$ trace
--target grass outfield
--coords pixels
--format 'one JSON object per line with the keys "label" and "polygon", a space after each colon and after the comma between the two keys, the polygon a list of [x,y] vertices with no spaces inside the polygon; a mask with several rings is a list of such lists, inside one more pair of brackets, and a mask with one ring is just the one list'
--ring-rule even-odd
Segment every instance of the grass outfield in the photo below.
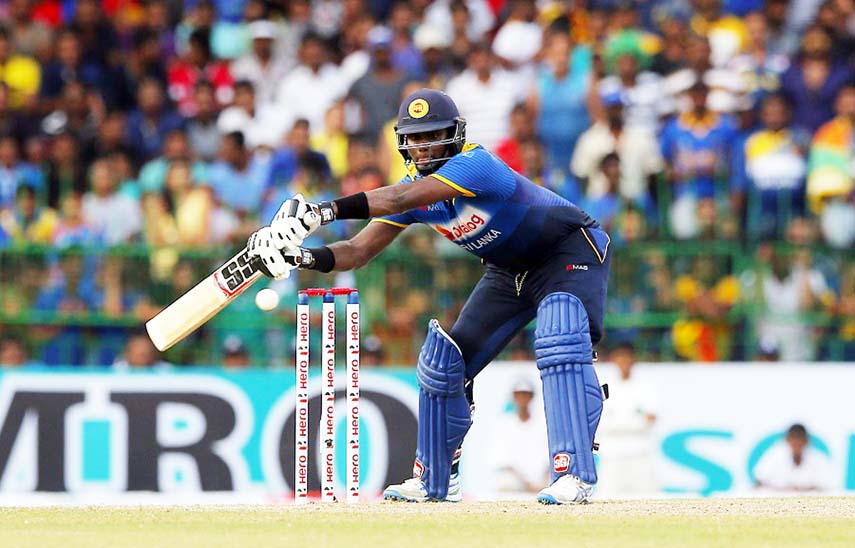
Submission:
{"label": "grass outfield", "polygon": [[96,507],[0,508],[0,542],[4,547],[35,546],[95,548],[105,546],[138,547],[171,546],[191,547],[278,546],[318,547],[323,546],[365,547],[400,546],[515,546],[579,546],[614,547],[771,546],[855,546],[855,498],[815,498],[604,501],[581,507],[550,507],[518,502],[439,504],[370,503],[356,506],[311,504],[305,507],[278,506]]}

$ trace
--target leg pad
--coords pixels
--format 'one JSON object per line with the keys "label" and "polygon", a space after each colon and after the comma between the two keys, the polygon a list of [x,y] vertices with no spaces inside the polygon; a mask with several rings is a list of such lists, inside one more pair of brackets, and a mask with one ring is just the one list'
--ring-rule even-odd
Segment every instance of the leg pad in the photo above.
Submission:
{"label": "leg pad", "polygon": [[562,475],[570,473],[591,484],[596,483],[597,478],[593,455],[594,438],[602,410],[603,396],[592,362],[592,349],[588,317],[582,302],[570,293],[556,292],[543,299],[538,308],[535,336],[535,354],[543,385],[543,395],[550,454],[553,465],[552,473],[553,481]]}
{"label": "leg pad", "polygon": [[418,359],[417,376],[420,388],[419,409],[419,430],[414,475],[422,480],[430,498],[443,501],[447,494],[453,458],[471,424],[470,406],[465,394],[464,386],[465,364],[460,350],[451,338],[442,329],[436,320],[431,320],[426,339]]}

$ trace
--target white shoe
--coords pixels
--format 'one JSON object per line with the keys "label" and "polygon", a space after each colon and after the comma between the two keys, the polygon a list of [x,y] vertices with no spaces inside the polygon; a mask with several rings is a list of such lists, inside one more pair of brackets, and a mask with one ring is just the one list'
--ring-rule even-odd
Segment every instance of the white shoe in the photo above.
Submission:
{"label": "white shoe", "polygon": [[[432,500],[428,497],[426,489],[421,479],[415,478],[410,478],[399,484],[389,486],[384,490],[383,497],[386,500],[410,502],[426,502]],[[458,502],[462,501],[459,472],[451,475],[447,495],[445,499],[446,502]]]}
{"label": "white shoe", "polygon": [[460,476],[459,472],[450,475],[448,491],[445,500],[447,502],[462,502],[462,493],[460,480]]}
{"label": "white shoe", "polygon": [[548,487],[544,488],[538,493],[537,500],[543,504],[587,504],[590,500],[593,490],[593,485],[587,484],[577,477],[569,474],[560,477]]}

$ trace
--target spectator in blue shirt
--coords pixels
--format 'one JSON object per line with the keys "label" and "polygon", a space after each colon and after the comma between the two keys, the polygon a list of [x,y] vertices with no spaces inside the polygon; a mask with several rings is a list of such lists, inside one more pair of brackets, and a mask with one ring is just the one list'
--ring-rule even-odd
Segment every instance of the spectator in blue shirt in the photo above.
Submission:
{"label": "spectator in blue shirt", "polygon": [[545,64],[540,70],[536,82],[536,93],[532,99],[535,112],[539,113],[537,126],[547,154],[547,166],[567,172],[572,152],[579,137],[591,124],[587,101],[591,83],[591,53],[589,49],[582,47],[573,48],[568,36],[561,34],[553,34],[548,39],[545,46]]}
{"label": "spectator in blue shirt", "polygon": [[400,70],[411,76],[419,74],[421,65],[421,56],[419,50],[413,42],[412,29],[419,23],[412,4],[405,2],[397,2],[392,5],[389,16],[389,24],[393,33],[393,38],[391,44],[391,60],[396,69]]}
{"label": "spectator in blue shirt", "polygon": [[708,88],[704,82],[699,80],[687,91],[693,108],[673,118],[664,127],[660,140],[663,156],[669,165],[668,172],[673,189],[674,198],[689,193],[698,199],[711,198],[715,197],[716,181],[727,172],[730,143],[736,132],[735,123],[731,117],[711,111],[707,106]]}
{"label": "spectator in blue shirt", "polygon": [[[85,257],[75,252],[70,252],[59,259],[58,264],[52,270],[47,282],[37,297],[34,306],[36,311],[43,312],[60,313],[71,317],[95,310],[99,307],[102,297],[97,290],[94,279],[94,273]],[[48,366],[73,365],[83,365],[86,361],[86,353],[84,329],[76,326],[54,327],[36,327],[32,332],[36,337],[45,341],[42,351],[42,361]]]}
{"label": "spectator in blue shirt", "polygon": [[97,63],[83,60],[79,36],[72,30],[65,30],[60,32],[56,40],[56,55],[54,59],[46,64],[42,72],[42,77],[40,93],[42,112],[49,112],[54,109],[56,101],[67,83],[73,81],[78,81],[89,87],[101,90],[109,90],[105,78],[105,68]]}
{"label": "spectator in blue shirt", "polygon": [[192,153],[187,133],[182,129],[175,129],[166,134],[161,155],[145,163],[140,170],[138,180],[141,192],[160,192],[164,187],[168,170],[173,162],[178,161],[191,162],[193,180],[197,182],[207,182],[209,164],[200,160],[191,161]]}
{"label": "spectator in blue shirt", "polygon": [[783,75],[781,83],[783,92],[794,106],[793,115],[793,124],[812,133],[835,116],[834,107],[836,95],[845,85],[855,80],[852,69],[843,62],[832,58],[832,42],[826,31],[817,24],[807,29],[802,39],[801,51],[797,59]]}
{"label": "spectator in blue shirt", "polygon": [[18,142],[11,136],[1,136],[0,141],[0,209],[13,207],[17,191],[19,186],[29,186],[40,192],[44,191],[44,175],[36,168],[20,160]]}
{"label": "spectator in blue shirt", "polygon": [[270,161],[267,157],[251,153],[246,147],[243,133],[236,131],[223,136],[219,155],[220,159],[211,166],[209,174],[209,182],[218,200],[224,205],[240,213],[254,215],[259,211],[269,181]]}
{"label": "spectator in blue shirt", "polygon": [[119,65],[119,39],[116,30],[104,14],[99,2],[95,0],[77,0],[74,19],[70,26],[80,38],[83,61],[94,63],[106,68]]}
{"label": "spectator in blue shirt", "polygon": [[574,203],[579,203],[582,197],[582,192],[578,181],[571,174],[559,169],[550,169],[545,163],[543,144],[536,137],[528,136],[519,140],[519,149],[523,175],[532,181],[558,194]]}
{"label": "spectator in blue shirt", "polygon": [[[261,213],[262,222],[268,222],[273,217],[284,199],[300,192],[307,200],[318,202],[333,199],[340,188],[333,178],[326,155],[311,148],[309,134],[309,122],[304,119],[298,119],[287,136],[286,146],[276,151],[272,159],[269,183],[265,196]],[[360,166],[355,156],[356,152],[366,145],[371,152],[371,141],[354,137],[349,143],[348,154],[349,174],[355,174],[367,165]],[[347,226],[343,224],[340,228],[336,227],[324,237],[346,237]],[[326,243],[316,236],[311,245]],[[345,185],[345,179],[340,184]]]}
{"label": "spectator in blue shirt", "polygon": [[154,157],[161,151],[166,136],[173,130],[182,128],[185,120],[177,113],[168,107],[162,86],[159,81],[152,78],[146,78],[140,84],[137,95],[138,107],[129,114],[127,122],[127,132],[128,144],[132,148],[137,161],[146,161]]}
{"label": "spectator in blue shirt", "polygon": [[771,95],[764,100],[761,110],[761,127],[743,142],[741,147],[734,148],[731,188],[736,211],[741,213],[744,203],[746,210],[746,231],[750,239],[767,239],[782,236],[791,219],[802,214],[805,206],[805,180],[807,169],[807,154],[810,144],[810,135],[791,126],[791,107],[782,95]]}
{"label": "spectator in blue shirt", "polygon": [[130,50],[126,56],[126,62],[115,69],[116,75],[114,84],[116,88],[115,92],[116,102],[114,106],[124,111],[132,109],[135,105],[135,91],[143,80],[147,78],[153,78],[157,80],[165,87],[167,83],[167,69],[161,47],[161,36],[147,29],[142,29],[133,36]]}
{"label": "spectator in blue shirt", "polygon": [[606,192],[593,198],[585,199],[582,206],[585,212],[592,216],[606,230],[611,232],[614,220],[622,208],[623,204],[620,196],[617,191],[620,180],[620,159],[617,153],[612,152],[607,154],[602,158],[599,168],[602,173],[607,184]]}
{"label": "spectator in blue shirt", "polygon": [[839,2],[835,0],[825,0],[819,7],[816,18],[817,23],[825,29],[831,40],[832,44],[831,48],[833,56],[842,61],[851,63],[855,58],[855,38],[850,27],[851,23],[850,16],[853,5],[846,6],[847,2]]}
{"label": "spectator in blue shirt", "polygon": [[53,245],[57,247],[66,248],[79,246],[91,248],[99,246],[104,243],[104,236],[86,220],[83,214],[83,205],[81,192],[69,191],[62,197],[60,215],[53,236]]}
{"label": "spectator in blue shirt", "polygon": [[[292,195],[300,190],[291,191],[292,182],[295,177],[300,166],[312,166],[312,170],[320,177],[328,180],[331,176],[331,170],[326,156],[310,147],[309,121],[302,118],[296,121],[287,136],[285,146],[276,150],[273,155],[270,166],[268,188],[271,194],[279,195],[281,190],[288,190]],[[271,196],[265,197],[265,210],[271,207],[274,214],[282,200]],[[265,212],[262,219],[269,219]]]}

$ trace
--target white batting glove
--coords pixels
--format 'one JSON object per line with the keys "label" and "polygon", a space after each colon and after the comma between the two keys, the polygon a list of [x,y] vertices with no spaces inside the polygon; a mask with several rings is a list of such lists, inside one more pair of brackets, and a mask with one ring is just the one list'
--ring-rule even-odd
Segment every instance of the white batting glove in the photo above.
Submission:
{"label": "white batting glove", "polygon": [[275,245],[271,227],[263,227],[252,234],[248,240],[247,247],[250,257],[258,257],[261,261],[270,276],[277,280],[288,278],[292,270],[297,269],[301,255],[300,249],[293,247],[280,250]]}
{"label": "white batting glove", "polygon": [[321,224],[320,206],[306,201],[301,194],[297,194],[291,199],[284,201],[275,215],[270,225],[274,245],[279,249],[300,247],[307,236],[316,231]]}

